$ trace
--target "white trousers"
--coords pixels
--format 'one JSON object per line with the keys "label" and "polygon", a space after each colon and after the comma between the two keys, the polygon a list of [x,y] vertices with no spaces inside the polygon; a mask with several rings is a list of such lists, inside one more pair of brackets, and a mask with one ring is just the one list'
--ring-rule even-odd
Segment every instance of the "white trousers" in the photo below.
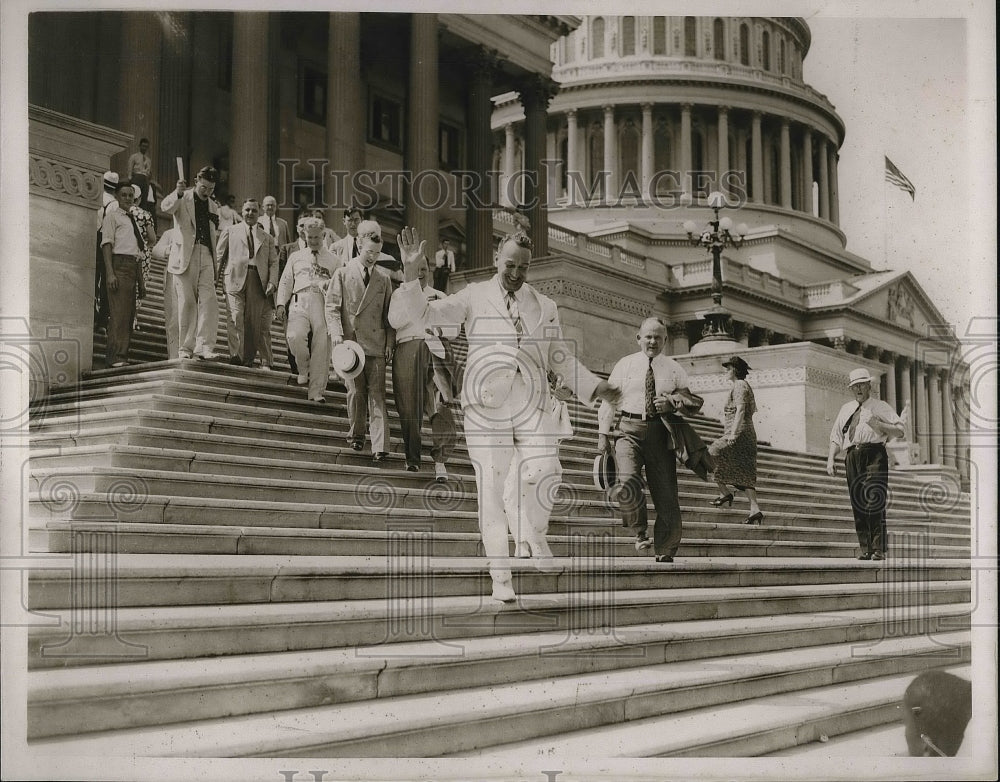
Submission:
{"label": "white trousers", "polygon": [[192,352],[197,348],[209,352],[214,351],[217,337],[219,312],[215,286],[215,269],[211,250],[199,244],[194,248],[188,268],[182,273],[173,275],[177,301],[177,315],[179,335],[179,350]]}
{"label": "white trousers", "polygon": [[490,559],[490,572],[495,582],[510,580],[508,532],[518,541],[544,540],[562,474],[558,453],[558,434],[549,416],[527,404],[529,395],[523,377],[518,373],[508,399],[499,408],[488,408],[478,405],[466,406],[464,413],[464,427],[469,455],[475,471],[479,501],[479,526],[486,556]]}
{"label": "white trousers", "polygon": [[[324,309],[324,296],[316,290],[294,294],[288,308],[286,338],[290,349],[295,357],[299,373],[303,374],[308,373],[308,399],[316,400],[323,397],[328,382],[330,355],[330,347]],[[308,340],[311,332],[311,351]]]}

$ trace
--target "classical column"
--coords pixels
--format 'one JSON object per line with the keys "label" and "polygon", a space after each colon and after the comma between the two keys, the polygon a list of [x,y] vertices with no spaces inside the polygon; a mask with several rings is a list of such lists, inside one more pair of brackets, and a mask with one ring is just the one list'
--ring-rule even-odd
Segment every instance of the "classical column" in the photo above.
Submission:
{"label": "classical column", "polygon": [[918,361],[916,365],[915,402],[917,416],[916,439],[920,446],[922,463],[930,463],[933,455],[930,450],[931,444],[929,436],[928,395],[926,372],[925,366]]}
{"label": "classical column", "polygon": [[829,157],[830,166],[829,179],[829,186],[830,190],[829,201],[830,221],[839,226],[839,202],[838,179],[838,170],[839,154],[835,149],[831,149],[831,153]]}
{"label": "classical column", "polygon": [[524,212],[530,220],[530,236],[534,246],[533,257],[548,255],[547,192],[546,172],[542,164],[545,154],[545,148],[548,104],[557,89],[556,83],[546,78],[533,75],[522,82],[518,93],[525,113],[524,138],[524,165],[527,175],[524,181]]}
{"label": "classical column", "polygon": [[547,178],[547,189],[548,197],[553,201],[557,200],[560,194],[559,186],[562,162],[559,159],[557,148],[557,132],[550,130],[546,133],[546,143],[545,160],[554,161],[548,168],[546,172]]}
{"label": "classical column", "polygon": [[432,174],[438,171],[439,155],[439,108],[438,31],[437,15],[432,13],[411,13],[409,90],[408,101],[407,166],[414,178],[412,185],[406,188],[406,224],[418,229],[420,237],[427,239],[427,247],[433,250],[438,247],[438,220],[437,209],[426,208],[425,204],[443,200],[445,180]]}
{"label": "classical column", "polygon": [[671,354],[675,355],[688,353],[690,349],[687,333],[686,323],[682,321],[670,323],[667,328],[671,343]]}
{"label": "classical column", "polygon": [[470,53],[467,61],[468,85],[468,113],[467,136],[468,161],[471,179],[466,194],[466,258],[469,268],[485,268],[493,265],[493,241],[492,190],[488,176],[492,154],[492,134],[490,122],[492,110],[493,79],[498,67],[497,52],[478,47]]}
{"label": "classical column", "polygon": [[762,116],[760,112],[755,111],[752,115],[751,134],[752,158],[751,165],[752,171],[751,194],[751,200],[757,203],[765,202],[763,183],[763,148],[761,124]]}
{"label": "classical column", "polygon": [[898,361],[900,376],[900,382],[898,386],[899,398],[899,413],[902,414],[909,405],[908,418],[911,431],[915,423],[913,416],[914,414],[911,398],[912,381],[910,359],[901,356]]}
{"label": "classical column", "polygon": [[944,463],[953,467],[957,467],[957,442],[951,395],[951,377],[949,372],[942,370],[941,387],[942,394],[941,407],[943,442],[944,449],[943,458]]}
{"label": "classical column", "polygon": [[642,117],[641,158],[641,185],[644,198],[650,198],[649,187],[653,174],[654,156],[654,141],[652,115],[652,104],[646,103],[641,105]]}
{"label": "classical column", "polygon": [[[141,67],[124,67],[117,72],[118,84],[117,90],[119,114],[118,128],[135,136],[132,147],[124,151],[113,161],[126,177],[130,173],[124,170],[129,156],[138,150],[139,140],[144,137],[150,139],[149,156],[154,157],[158,154],[161,26],[157,15],[146,12],[124,12],[122,16],[121,40],[126,41],[133,51],[145,53],[149,55],[143,59]],[[172,180],[160,183],[167,191],[172,190],[176,177],[176,173]],[[151,178],[158,179],[155,169],[151,174]]]}
{"label": "classical column", "polygon": [[721,105],[718,109],[717,123],[718,167],[717,174],[717,187],[722,192],[728,192],[725,182],[725,176],[730,167],[729,154],[729,129],[728,124],[729,108]]}
{"label": "classical column", "polygon": [[943,437],[941,393],[941,371],[935,367],[929,367],[928,372],[928,415],[929,423],[928,438],[930,447],[931,461],[938,464],[943,463],[942,447],[943,443]]}
{"label": "classical column", "polygon": [[516,205],[519,201],[518,194],[513,191],[514,185],[513,181],[515,173],[515,160],[516,138],[513,123],[507,123],[504,127],[505,137],[503,159],[503,179],[501,195],[501,203],[508,206]]}
{"label": "classical column", "polygon": [[692,178],[691,174],[693,153],[692,146],[692,120],[691,115],[692,105],[686,103],[681,105],[680,154],[680,170],[682,189],[684,193],[692,194]]}
{"label": "classical column", "polygon": [[567,196],[570,204],[576,204],[577,198],[575,183],[572,174],[578,170],[578,153],[577,149],[578,141],[577,114],[575,108],[567,111],[567,158],[565,162],[567,177]]}
{"label": "classical column", "polygon": [[888,363],[885,373],[885,379],[882,384],[883,392],[882,398],[898,413],[896,388],[896,381],[895,358],[893,352],[885,351],[880,354],[879,360]]}
{"label": "classical column", "polygon": [[827,141],[824,136],[820,136],[818,140],[818,163],[819,175],[818,179],[819,201],[819,218],[826,220],[830,219],[829,204],[828,175],[829,170],[827,148]]}
{"label": "classical column", "polygon": [[240,199],[252,196],[260,198],[267,194],[268,173],[271,162],[268,157],[268,140],[269,50],[269,13],[247,12],[233,15],[233,58],[231,112],[230,173],[230,191]]}
{"label": "classical column", "polygon": [[157,130],[159,138],[158,148],[150,147],[158,154],[153,154],[154,176],[166,193],[174,188],[177,180],[176,157],[181,157],[185,162],[185,178],[192,186],[196,171],[204,165],[211,164],[212,160],[192,159],[190,133],[191,128],[190,89],[192,69],[192,55],[190,35],[190,13],[168,12],[169,24],[164,33],[164,44],[160,50],[159,121]]}
{"label": "classical column", "polygon": [[614,114],[614,106],[606,105],[602,108],[604,112],[604,136],[603,140],[604,162],[604,169],[607,173],[605,181],[606,185],[605,197],[612,200],[617,191],[617,138]]}
{"label": "classical column", "polygon": [[[360,14],[355,12],[328,13],[328,36],[327,59],[328,88],[327,92],[325,153],[330,163],[330,172],[338,186],[326,196],[326,202],[335,208],[346,209],[353,203],[354,193],[350,175],[361,170],[364,164],[364,149],[365,139],[364,124],[367,113],[362,95],[363,81],[357,76],[360,72]],[[346,175],[336,176],[336,172],[346,172]],[[338,224],[336,230],[343,230]]]}
{"label": "classical column", "polygon": [[780,189],[779,193],[781,207],[788,209],[792,209],[791,164],[791,156],[789,122],[787,118],[783,118],[780,127]]}
{"label": "classical column", "polygon": [[807,125],[803,129],[803,144],[802,148],[803,162],[803,211],[809,215],[813,215],[813,181],[812,148],[812,131]]}

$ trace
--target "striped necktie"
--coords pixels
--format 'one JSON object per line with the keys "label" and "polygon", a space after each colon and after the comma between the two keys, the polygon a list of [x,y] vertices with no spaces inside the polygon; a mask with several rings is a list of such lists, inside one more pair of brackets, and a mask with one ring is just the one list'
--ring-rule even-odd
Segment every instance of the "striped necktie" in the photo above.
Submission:
{"label": "striped necktie", "polygon": [[513,322],[517,337],[518,346],[520,345],[523,334],[523,324],[520,315],[519,310],[514,291],[508,291],[506,297],[506,304],[508,312]]}
{"label": "striped necktie", "polygon": [[653,358],[650,358],[648,368],[645,377],[645,414],[656,416],[656,409],[654,400],[655,396],[655,377],[652,365]]}
{"label": "striped necktie", "polygon": [[857,407],[853,412],[851,416],[845,424],[842,430],[842,434],[846,434],[851,443],[854,444],[854,438],[858,421],[858,415],[863,406],[860,402]]}

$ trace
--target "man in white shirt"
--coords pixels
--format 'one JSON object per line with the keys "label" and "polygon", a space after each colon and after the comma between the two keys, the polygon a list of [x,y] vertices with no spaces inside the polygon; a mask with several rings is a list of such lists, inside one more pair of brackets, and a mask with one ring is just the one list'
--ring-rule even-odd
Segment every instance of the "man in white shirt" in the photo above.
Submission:
{"label": "man in white shirt", "polygon": [[292,239],[288,224],[283,218],[277,216],[277,202],[273,196],[267,194],[261,202],[262,212],[260,219],[261,226],[271,237],[277,248],[293,240]]}
{"label": "man in white shirt", "polygon": [[97,211],[97,238],[94,297],[95,315],[95,325],[99,331],[106,330],[109,318],[109,310],[107,290],[105,279],[105,265],[102,247],[102,228],[105,217],[109,211],[118,210],[118,202],[115,196],[115,192],[119,182],[119,175],[113,171],[106,171],[102,177],[103,188],[101,204]]}
{"label": "man in white shirt", "polygon": [[345,236],[334,243],[330,250],[340,259],[342,266],[360,254],[358,235],[358,227],[363,219],[362,211],[354,206],[344,210],[343,222],[346,230]]}
{"label": "man in white shirt", "polygon": [[456,268],[455,263],[455,254],[451,247],[450,240],[444,239],[441,243],[441,247],[435,255],[435,266],[433,275],[434,281],[434,288],[447,294],[448,282],[451,274],[455,272]]}
{"label": "man in white shirt", "polygon": [[551,370],[583,401],[589,405],[599,398],[617,402],[619,390],[589,372],[576,358],[572,345],[563,340],[556,304],[525,282],[531,259],[531,239],[521,231],[506,238],[495,256],[496,276],[431,302],[416,281],[425,246],[414,229],[404,227],[398,238],[406,279],[396,293],[401,304],[433,326],[464,326],[469,346],[461,398],[468,452],[475,469],[479,502],[479,525],[493,583],[492,598],[505,602],[516,600],[509,567],[508,530],[514,535],[516,555],[546,558],[553,556],[545,537],[561,470],[558,455],[558,440],[565,436],[553,411],[558,409],[547,377]]}
{"label": "man in white shirt", "polygon": [[904,436],[904,426],[898,415],[888,404],[871,396],[872,378],[867,369],[859,368],[849,372],[849,387],[854,395],[854,400],[844,404],[839,412],[831,430],[827,467],[827,475],[836,475],[835,458],[838,452],[844,452],[846,475],[861,553],[858,560],[883,561],[887,555],[886,504],[888,493],[888,458],[885,443],[889,437],[897,438]]}
{"label": "man in white shirt", "polygon": [[323,225],[317,220],[307,218],[302,222],[307,247],[292,254],[289,258],[279,284],[277,293],[275,318],[279,323],[285,321],[286,306],[288,310],[287,342],[296,360],[298,374],[294,381],[300,386],[308,385],[308,399],[323,404],[325,390],[328,382],[331,353],[329,337],[324,308],[325,295],[333,275],[340,263],[333,254],[322,247]]}
{"label": "man in white shirt", "polygon": [[[647,535],[648,523],[642,476],[643,467],[656,512],[652,544],[657,562],[670,563],[678,550],[682,535],[682,522],[677,493],[675,444],[660,415],[683,409],[688,393],[688,377],[680,364],[662,353],[666,336],[666,325],[659,318],[647,318],[641,325],[636,338],[640,351],[618,360],[607,381],[622,388],[621,403],[603,402],[598,413],[598,450],[615,452],[618,480],[612,494],[620,505],[624,524],[636,535],[635,547],[639,551],[647,550],[651,544]],[[614,418],[620,410],[619,435],[612,443]]]}

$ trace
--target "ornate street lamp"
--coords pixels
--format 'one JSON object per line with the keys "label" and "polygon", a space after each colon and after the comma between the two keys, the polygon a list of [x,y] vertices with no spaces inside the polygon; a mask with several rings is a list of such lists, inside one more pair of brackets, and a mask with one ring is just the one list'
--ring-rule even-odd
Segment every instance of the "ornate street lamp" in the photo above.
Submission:
{"label": "ornate street lamp", "polygon": [[730,313],[722,307],[722,283],[721,260],[722,250],[728,246],[739,248],[743,242],[748,229],[743,222],[734,228],[732,220],[727,216],[720,219],[719,212],[726,204],[726,199],[723,193],[715,191],[708,196],[708,205],[714,210],[714,219],[710,220],[708,226],[699,232],[695,223],[690,220],[684,221],[683,228],[692,244],[705,247],[711,254],[713,260],[711,293],[714,306],[705,316],[706,321],[702,331],[702,341],[720,340],[733,341],[733,331]]}

